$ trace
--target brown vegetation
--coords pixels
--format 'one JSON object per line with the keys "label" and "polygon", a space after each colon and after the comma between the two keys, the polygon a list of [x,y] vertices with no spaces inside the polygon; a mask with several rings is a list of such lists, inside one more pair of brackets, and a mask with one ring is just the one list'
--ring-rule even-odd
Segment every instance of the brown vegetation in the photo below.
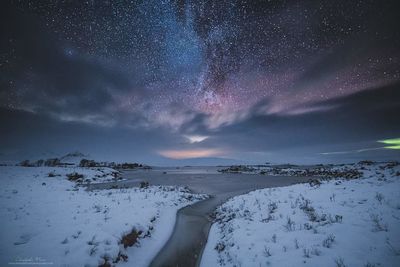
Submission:
{"label": "brown vegetation", "polygon": [[138,231],[135,229],[131,229],[133,230],[129,233],[123,236],[122,237],[120,242],[124,247],[125,248],[130,247],[137,243],[139,238],[142,233],[142,231]]}

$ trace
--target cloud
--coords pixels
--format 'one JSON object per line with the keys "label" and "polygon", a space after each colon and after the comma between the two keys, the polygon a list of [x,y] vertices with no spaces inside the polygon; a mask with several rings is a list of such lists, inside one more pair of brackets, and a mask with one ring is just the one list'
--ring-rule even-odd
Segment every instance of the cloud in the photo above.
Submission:
{"label": "cloud", "polygon": [[142,88],[143,81],[139,77],[132,74],[129,75],[120,68],[111,65],[97,58],[82,54],[78,51],[72,54],[67,52],[65,43],[60,42],[55,36],[44,29],[40,21],[35,17],[27,15],[12,7],[5,6],[1,13],[2,37],[6,42],[5,46],[0,47],[2,53],[9,56],[9,62],[3,66],[5,74],[0,80],[0,106],[31,111],[44,114],[49,114],[60,119],[86,121],[93,123],[113,120],[110,110],[116,106],[118,96],[134,93],[137,98],[145,94]]}
{"label": "cloud", "polygon": [[356,150],[344,151],[327,152],[319,153],[322,155],[338,155],[347,154],[360,153],[370,151],[381,150],[386,148],[384,147],[380,147],[376,148],[365,148]]}
{"label": "cloud", "polygon": [[[211,136],[201,144],[208,147],[219,147],[228,148],[235,152],[250,153],[264,152],[271,153],[271,158],[278,154],[289,155],[295,151],[299,151],[298,160],[311,155],[318,159],[318,154],[328,151],[341,151],[358,150],[368,147],[376,147],[376,141],[385,138],[395,138],[400,132],[400,126],[397,121],[400,113],[400,83],[396,83],[383,87],[373,88],[346,96],[316,103],[315,106],[332,107],[328,109],[313,109],[313,105],[309,105],[312,111],[304,113],[285,115],[260,113],[258,108],[254,108],[246,119],[213,130],[203,131],[203,135]],[[186,125],[187,128],[205,129],[200,125],[206,120],[195,120],[192,125]],[[374,156],[373,151],[366,156]]]}
{"label": "cloud", "polygon": [[175,159],[183,159],[198,158],[209,157],[220,156],[224,154],[222,150],[216,149],[190,149],[188,150],[164,150],[157,152],[161,155],[168,158]]}
{"label": "cloud", "polygon": [[184,135],[184,137],[188,139],[189,143],[193,144],[194,143],[199,143],[207,139],[208,137],[209,136],[193,135]]}

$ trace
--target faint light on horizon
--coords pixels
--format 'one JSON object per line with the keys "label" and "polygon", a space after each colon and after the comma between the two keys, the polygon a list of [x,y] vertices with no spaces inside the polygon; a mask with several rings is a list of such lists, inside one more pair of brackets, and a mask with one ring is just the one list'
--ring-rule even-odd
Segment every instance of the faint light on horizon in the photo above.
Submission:
{"label": "faint light on horizon", "polygon": [[167,150],[159,151],[158,153],[163,156],[168,158],[175,159],[185,159],[196,158],[209,157],[222,155],[222,151],[217,149],[194,149],[192,150]]}
{"label": "faint light on horizon", "polygon": [[185,135],[184,137],[188,139],[189,143],[198,143],[203,141],[209,138],[209,136],[195,135]]}
{"label": "faint light on horizon", "polygon": [[382,143],[386,145],[384,148],[389,149],[400,149],[400,138],[392,138],[394,139],[389,139],[379,140],[378,142]]}
{"label": "faint light on horizon", "polygon": [[318,154],[325,155],[333,155],[346,154],[359,153],[364,152],[377,150],[381,150],[385,148],[386,147],[379,147],[375,148],[365,148],[356,150],[342,151],[326,152],[320,153]]}

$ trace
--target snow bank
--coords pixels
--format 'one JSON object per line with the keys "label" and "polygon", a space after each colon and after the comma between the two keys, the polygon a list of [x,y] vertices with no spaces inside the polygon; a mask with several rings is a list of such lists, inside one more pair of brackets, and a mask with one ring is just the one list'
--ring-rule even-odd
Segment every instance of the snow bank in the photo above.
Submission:
{"label": "snow bank", "polygon": [[235,197],[218,208],[216,221],[211,228],[207,244],[201,262],[201,266],[400,266],[400,167],[395,164],[374,164],[366,163],[340,167],[343,168],[353,168],[362,173],[363,178],[354,180],[334,180],[323,182],[319,187],[302,184],[279,188],[258,190],[245,195]]}
{"label": "snow bank", "polygon": [[[182,207],[204,198],[204,195],[193,195],[182,188],[161,186],[142,189],[137,188],[104,190],[88,192],[83,187],[77,186],[75,182],[68,181],[66,175],[74,172],[85,175],[85,179],[92,179],[98,176],[96,182],[109,179],[108,173],[113,170],[107,168],[93,169],[84,168],[18,167],[0,167],[0,215],[2,228],[0,232],[0,265],[5,266],[9,264],[47,264],[52,263],[56,266],[97,266],[103,263],[119,260],[118,264],[133,264],[137,266],[146,266],[160,249],[170,236],[175,222],[176,211]],[[124,247],[120,242],[123,236],[132,232],[139,234],[139,240],[131,247]],[[126,255],[128,263],[122,262]]]}

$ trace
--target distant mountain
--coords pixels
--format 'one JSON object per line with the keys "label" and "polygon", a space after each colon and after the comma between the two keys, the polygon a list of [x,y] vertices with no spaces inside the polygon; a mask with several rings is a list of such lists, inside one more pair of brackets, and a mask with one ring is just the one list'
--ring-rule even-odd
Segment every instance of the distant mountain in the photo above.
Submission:
{"label": "distant mountain", "polygon": [[63,163],[77,165],[79,165],[80,161],[84,158],[89,156],[77,151],[75,152],[69,153],[61,157],[60,160]]}
{"label": "distant mountain", "polygon": [[85,157],[86,155],[78,151],[73,152],[69,153],[62,157],[60,158],[75,157]]}

